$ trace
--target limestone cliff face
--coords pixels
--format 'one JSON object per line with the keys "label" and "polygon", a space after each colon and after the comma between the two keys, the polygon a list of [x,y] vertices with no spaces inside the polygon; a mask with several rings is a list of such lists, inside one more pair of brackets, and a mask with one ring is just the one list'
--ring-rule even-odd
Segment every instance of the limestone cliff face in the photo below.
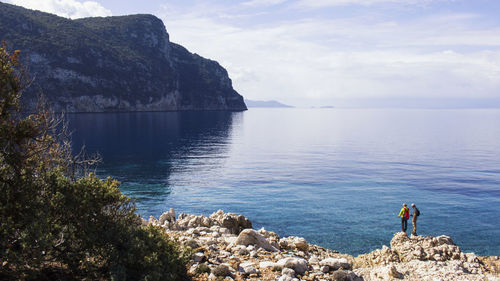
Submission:
{"label": "limestone cliff face", "polygon": [[56,111],[79,112],[140,111],[195,110],[230,110],[234,111],[247,110],[242,97],[232,87],[232,83],[226,70],[216,62],[191,53],[180,45],[170,42],[168,34],[162,21],[151,15],[139,15],[71,20],[53,15],[6,4],[0,3],[0,39],[6,41],[12,49],[21,49],[22,56],[33,80],[25,95],[27,104],[34,106],[38,93],[43,93]]}

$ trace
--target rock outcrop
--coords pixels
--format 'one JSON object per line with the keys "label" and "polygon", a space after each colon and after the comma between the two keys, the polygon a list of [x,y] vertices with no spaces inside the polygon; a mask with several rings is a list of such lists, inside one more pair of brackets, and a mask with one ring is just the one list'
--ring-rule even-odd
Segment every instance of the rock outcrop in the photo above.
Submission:
{"label": "rock outcrop", "polygon": [[35,106],[37,95],[42,92],[55,111],[78,112],[142,111],[192,110],[230,110],[234,111],[247,110],[242,96],[232,88],[232,82],[226,70],[216,62],[191,53],[180,45],[170,42],[168,34],[162,21],[153,15],[132,15],[128,16],[87,18],[73,20],[0,2],[0,40],[5,40],[11,48],[20,49],[23,62],[34,81],[23,96],[27,107]]}
{"label": "rock outcrop", "polygon": [[[361,255],[355,258],[355,272],[366,280],[451,280],[500,280],[497,270],[488,268],[474,253],[463,253],[450,237],[444,235],[436,237],[426,236],[413,236],[409,237],[404,233],[400,232],[395,234],[390,244],[391,248],[384,246],[381,250],[377,250],[367,254]],[[487,257],[486,260],[498,260],[498,257]]]}
{"label": "rock outcrop", "polygon": [[500,259],[496,257],[478,257],[472,253],[463,253],[449,236],[430,237],[416,236],[409,237],[403,233],[396,233],[390,245],[366,254],[355,257],[310,244],[303,238],[293,236],[280,238],[277,234],[264,229],[254,230],[249,220],[243,216],[224,212],[220,210],[207,217],[181,214],[176,219],[175,211],[171,209],[160,216],[159,221],[151,216],[149,223],[164,227],[168,235],[175,237],[186,247],[192,248],[194,252],[189,270],[194,280],[271,280],[290,281],[307,280],[311,281],[334,280],[364,281],[379,280],[479,280],[500,281]]}

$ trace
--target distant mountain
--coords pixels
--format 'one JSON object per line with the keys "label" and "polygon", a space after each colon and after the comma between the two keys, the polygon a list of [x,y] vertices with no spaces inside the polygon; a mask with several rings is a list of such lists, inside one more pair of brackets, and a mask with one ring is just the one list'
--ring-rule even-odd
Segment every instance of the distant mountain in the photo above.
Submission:
{"label": "distant mountain", "polygon": [[182,46],[169,41],[169,36],[162,21],[153,15],[132,15],[128,16],[87,18],[73,20],[0,2],[0,40],[5,40],[11,49],[20,49],[22,58],[34,82],[25,95],[27,105],[34,106],[36,93],[43,92],[56,111],[80,112],[133,111],[202,110],[231,110],[238,111],[247,109],[243,99],[232,87],[232,82],[226,70],[216,62],[191,53]]}
{"label": "distant mountain", "polygon": [[261,101],[249,100],[245,99],[245,102],[248,107],[256,107],[275,108],[293,108],[293,106],[287,105],[274,100],[266,101]]}

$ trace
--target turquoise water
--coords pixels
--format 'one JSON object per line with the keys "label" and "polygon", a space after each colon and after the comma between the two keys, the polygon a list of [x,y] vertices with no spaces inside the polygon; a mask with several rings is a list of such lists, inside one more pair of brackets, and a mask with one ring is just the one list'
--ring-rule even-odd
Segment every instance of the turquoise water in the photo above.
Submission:
{"label": "turquoise water", "polygon": [[403,202],[417,204],[422,214],[419,218],[419,235],[450,235],[463,250],[472,251],[479,255],[500,255],[500,226],[498,216],[500,204],[500,110],[318,109],[251,109],[245,112],[193,112],[78,114],[68,116],[76,148],[84,144],[89,152],[100,152],[104,162],[98,167],[98,175],[115,177],[122,182],[122,191],[135,199],[140,213],[145,216],[158,215],[172,207],[179,213],[209,214],[219,209],[243,214],[252,220],[255,228],[264,227],[281,235],[304,236],[308,241],[328,248],[355,255],[388,245],[393,234],[401,229],[397,215]]}

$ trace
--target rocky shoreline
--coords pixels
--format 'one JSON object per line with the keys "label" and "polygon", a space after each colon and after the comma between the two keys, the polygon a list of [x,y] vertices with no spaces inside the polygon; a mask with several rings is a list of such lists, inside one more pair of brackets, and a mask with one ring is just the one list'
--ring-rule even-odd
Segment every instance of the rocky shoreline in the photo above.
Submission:
{"label": "rocky shoreline", "polygon": [[151,217],[143,224],[151,224],[163,227],[168,235],[176,239],[185,247],[192,248],[193,254],[188,270],[193,280],[277,280],[281,281],[316,280],[349,280],[353,281],[390,280],[430,280],[434,281],[471,280],[500,281],[500,260],[498,256],[479,257],[472,253],[463,253],[450,237],[442,235],[437,237],[427,236],[409,236],[401,232],[395,234],[390,243],[390,247],[384,246],[380,249],[356,257],[310,244],[302,237],[280,237],[275,233],[264,229],[254,230],[251,221],[241,215],[226,213],[220,210],[208,216],[200,216],[181,214],[177,217],[174,210],[171,209],[161,215],[159,219]]}

